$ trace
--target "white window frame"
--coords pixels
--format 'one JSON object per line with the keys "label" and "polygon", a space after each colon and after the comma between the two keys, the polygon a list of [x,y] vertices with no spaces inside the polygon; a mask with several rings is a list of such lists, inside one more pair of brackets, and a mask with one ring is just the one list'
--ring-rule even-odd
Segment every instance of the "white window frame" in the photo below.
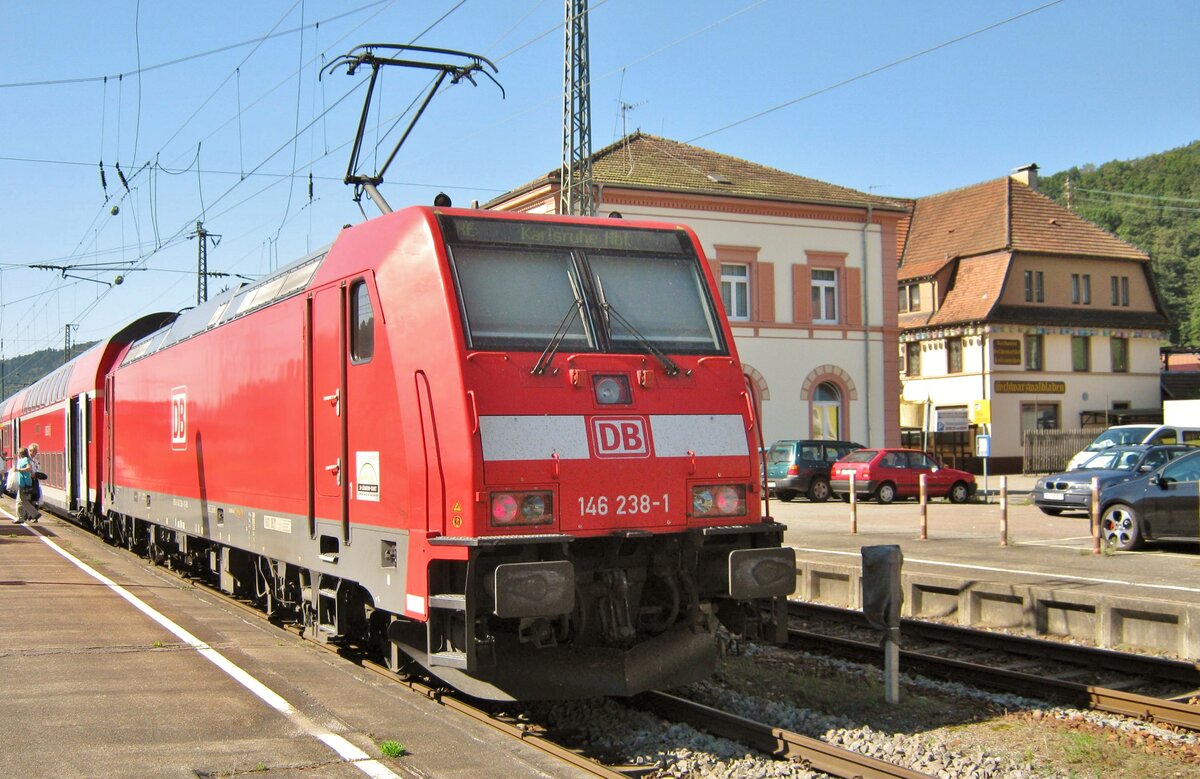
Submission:
{"label": "white window frame", "polygon": [[[835,324],[839,323],[838,314],[838,272],[836,268],[815,267],[811,269],[812,319],[813,324]],[[832,279],[818,279],[816,274],[827,273],[832,274]],[[832,311],[825,310],[827,301]]]}
{"label": "white window frame", "polygon": [[[731,321],[750,321],[750,268],[748,264],[734,263],[721,263],[720,267],[721,275],[721,293],[727,317]],[[741,269],[742,273],[728,272],[734,269]],[[742,310],[735,310],[740,302]],[[738,294],[739,289],[743,293],[739,300]]]}

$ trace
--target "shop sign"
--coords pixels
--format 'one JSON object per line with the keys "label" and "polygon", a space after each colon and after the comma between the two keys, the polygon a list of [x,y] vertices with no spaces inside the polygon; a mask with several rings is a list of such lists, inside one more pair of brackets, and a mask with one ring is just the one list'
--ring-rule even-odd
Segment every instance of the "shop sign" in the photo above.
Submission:
{"label": "shop sign", "polygon": [[993,360],[995,365],[1021,365],[1022,361],[1021,350],[1021,341],[1014,339],[997,339],[993,341]]}
{"label": "shop sign", "polygon": [[1066,383],[1059,381],[995,381],[994,386],[995,392],[999,394],[1066,394]]}
{"label": "shop sign", "polygon": [[953,408],[936,408],[937,419],[936,424],[936,432],[966,432],[969,428],[968,413],[966,407],[957,407]]}

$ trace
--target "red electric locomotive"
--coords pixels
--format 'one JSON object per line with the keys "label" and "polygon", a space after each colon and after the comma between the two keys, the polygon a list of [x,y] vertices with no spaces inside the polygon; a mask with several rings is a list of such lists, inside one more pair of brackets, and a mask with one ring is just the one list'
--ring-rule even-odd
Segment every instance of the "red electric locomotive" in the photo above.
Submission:
{"label": "red electric locomotive", "polygon": [[[270,613],[298,615],[315,639],[370,644],[396,668],[412,660],[471,695],[523,699],[626,695],[704,678],[715,666],[717,624],[777,637],[784,598],[795,587],[794,553],[781,545],[783,527],[761,515],[755,424],[738,357],[696,237],[677,225],[417,207],[346,228],[332,246],[251,285],[226,293],[133,340],[150,318],[64,367],[65,421],[64,480],[78,467],[92,469],[57,505],[89,519],[108,539],[213,580],[221,589],[259,601]],[[20,409],[9,403],[4,423],[19,419],[18,441],[38,440]],[[94,412],[73,411],[90,392],[103,401]]]}

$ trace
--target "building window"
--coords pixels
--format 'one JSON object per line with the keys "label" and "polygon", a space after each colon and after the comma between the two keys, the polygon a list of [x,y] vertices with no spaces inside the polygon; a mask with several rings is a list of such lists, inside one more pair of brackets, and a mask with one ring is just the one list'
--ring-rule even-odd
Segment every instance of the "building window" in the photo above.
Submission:
{"label": "building window", "polygon": [[1090,274],[1072,274],[1072,304],[1091,304],[1091,295]]}
{"label": "building window", "polygon": [[825,440],[836,440],[840,438],[841,394],[837,387],[829,382],[823,382],[817,386],[813,396],[812,409],[811,434],[814,439]]}
{"label": "building window", "polygon": [[1090,370],[1090,337],[1086,336],[1072,336],[1071,341],[1072,363],[1072,370],[1076,372],[1086,372]]}
{"label": "building window", "polygon": [[1043,272],[1039,271],[1024,271],[1025,293],[1025,302],[1044,302],[1044,279]]}
{"label": "building window", "polygon": [[1022,444],[1024,440],[1024,433],[1033,430],[1059,430],[1059,405],[1055,403],[1047,403],[1035,402],[1033,403],[1021,403],[1021,416]]}
{"label": "building window", "polygon": [[811,272],[812,296],[812,322],[817,323],[834,323],[838,322],[837,301],[837,270],[831,269],[813,268]]}
{"label": "building window", "polygon": [[749,266],[737,264],[721,264],[721,293],[727,315],[730,320],[749,321]]}
{"label": "building window", "polygon": [[961,373],[963,370],[963,338],[951,338],[946,341],[948,373]]}
{"label": "building window", "polygon": [[911,284],[906,287],[901,296],[906,299],[906,306],[905,310],[911,312],[918,312],[921,310],[920,295],[920,284]]}
{"label": "building window", "polygon": [[1129,306],[1129,276],[1111,276],[1111,304],[1114,306]]}
{"label": "building window", "polygon": [[920,353],[921,345],[918,341],[905,344],[905,372],[907,376],[914,377],[920,375]]}
{"label": "building window", "polygon": [[1043,335],[1024,335],[1025,367],[1026,370],[1040,371],[1044,369],[1043,348]]}
{"label": "building window", "polygon": [[1110,339],[1111,363],[1111,370],[1115,373],[1125,373],[1129,371],[1128,358],[1128,350],[1129,346],[1127,338],[1117,338],[1115,337]]}

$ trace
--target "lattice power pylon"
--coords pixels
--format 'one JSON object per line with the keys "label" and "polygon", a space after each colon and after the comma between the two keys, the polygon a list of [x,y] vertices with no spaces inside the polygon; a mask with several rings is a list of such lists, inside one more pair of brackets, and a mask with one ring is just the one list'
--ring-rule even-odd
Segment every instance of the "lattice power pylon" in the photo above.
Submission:
{"label": "lattice power pylon", "polygon": [[591,154],[590,89],[590,75],[587,34],[588,0],[565,0],[564,90],[562,164],[560,172],[560,197],[559,212],[565,214],[595,216],[597,206],[594,195]]}

